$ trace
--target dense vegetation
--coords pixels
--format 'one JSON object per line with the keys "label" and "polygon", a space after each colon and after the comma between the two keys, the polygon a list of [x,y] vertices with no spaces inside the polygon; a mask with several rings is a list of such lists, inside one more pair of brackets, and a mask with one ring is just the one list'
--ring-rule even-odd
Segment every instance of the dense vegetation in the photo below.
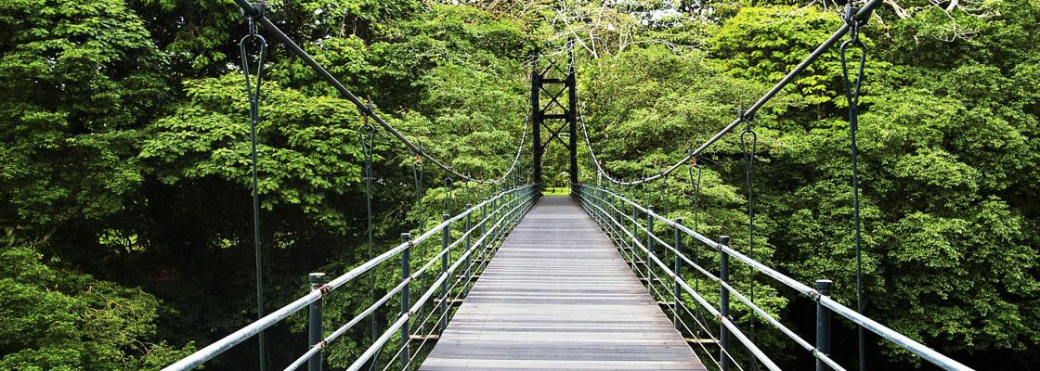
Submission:
{"label": "dense vegetation", "polygon": [[[156,369],[255,319],[247,102],[238,63],[238,41],[248,29],[232,1],[178,0],[0,0],[0,325],[0,370]],[[595,148],[611,173],[628,178],[654,173],[720,129],[842,24],[835,4],[819,2],[726,0],[601,2],[499,1],[457,5],[412,0],[274,0],[269,16],[352,90],[372,103],[393,125],[462,172],[487,177],[507,168],[524,124],[531,53],[558,51],[567,40],[576,39],[580,96]],[[1040,91],[1040,4],[1033,0],[950,1],[900,0],[886,2],[864,32],[869,51],[860,130],[866,304],[869,316],[982,370],[1040,368],[1040,208]],[[307,272],[339,273],[367,258],[358,112],[281,45],[273,42],[265,68],[259,160],[267,300],[275,308],[307,289]],[[838,54],[831,51],[757,116],[756,257],[804,282],[832,277],[840,302],[855,303],[847,121]],[[487,190],[468,183],[470,191],[447,194],[440,172],[427,165],[424,201],[415,203],[413,156],[382,132],[375,143],[375,235],[383,248],[398,240],[398,234],[435,222],[444,211],[457,211]],[[746,183],[739,142],[732,134],[705,155],[697,226],[706,235],[732,234],[735,248],[747,246]],[[684,169],[659,184],[627,190],[675,217],[692,220],[694,188]],[[781,288],[759,284],[759,299],[794,326],[811,326],[809,304]],[[298,321],[268,332],[279,345],[271,357],[279,366],[304,347]],[[913,358],[869,337],[872,366],[908,369],[920,366]],[[353,314],[369,293],[360,287],[326,303],[330,324]],[[326,353],[329,364],[346,367],[367,336],[361,331]],[[255,346],[242,346],[212,368],[253,368]],[[566,168],[565,152],[558,146],[549,152],[546,176],[556,180]],[[774,334],[762,332],[770,354],[796,354]],[[842,340],[837,350],[845,364],[853,364],[854,342]],[[807,357],[780,358],[789,367],[804,367]],[[852,327],[846,324],[835,338],[854,339]],[[391,285],[391,272],[377,277],[381,286]]]}

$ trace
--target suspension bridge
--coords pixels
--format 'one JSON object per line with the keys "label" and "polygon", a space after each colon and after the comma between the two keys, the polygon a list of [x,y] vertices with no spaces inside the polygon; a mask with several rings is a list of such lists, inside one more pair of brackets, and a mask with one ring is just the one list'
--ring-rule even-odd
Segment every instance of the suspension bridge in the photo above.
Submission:
{"label": "suspension bridge", "polygon": [[[729,236],[707,237],[678,220],[669,220],[624,192],[624,186],[653,183],[688,165],[692,175],[699,154],[744,124],[740,137],[749,183],[753,182],[756,140],[752,124],[753,115],[824,53],[837,49],[841,54],[852,146],[852,180],[855,198],[857,269],[859,265],[858,183],[855,170],[857,104],[867,52],[858,32],[882,0],[869,0],[860,8],[846,7],[844,24],[762,97],[702,145],[689,151],[666,169],[651,176],[625,180],[611,175],[599,162],[579,107],[573,52],[564,63],[554,58],[534,59],[531,78],[530,142],[533,166],[525,167],[520,161],[528,138],[526,128],[510,167],[500,178],[478,179],[456,171],[393,128],[265,16],[266,4],[235,0],[250,21],[250,35],[241,41],[242,67],[247,82],[253,138],[254,207],[256,207],[255,128],[259,120],[260,73],[251,85],[249,50],[265,53],[266,43],[259,30],[276,39],[356,105],[365,121],[359,133],[365,155],[365,178],[368,197],[369,248],[373,246],[371,221],[372,142],[379,127],[420,158],[444,170],[451,178],[493,187],[494,193],[456,215],[445,214],[441,224],[415,235],[401,234],[401,243],[328,280],[324,273],[311,273],[311,292],[271,312],[265,314],[259,267],[257,274],[258,320],[170,365],[163,370],[191,370],[256,337],[260,343],[260,368],[326,370],[323,351],[371,322],[371,335],[347,370],[540,370],[599,369],[624,370],[780,370],[775,355],[761,349],[755,333],[771,328],[816,362],[816,370],[865,370],[864,333],[868,332],[929,364],[948,370],[971,370],[968,367],[861,314],[862,301],[854,309],[831,298],[831,280],[802,283],[752,258],[754,246],[746,246],[746,255],[730,244]],[[373,297],[348,321],[326,329],[323,300],[351,286],[366,285],[362,277],[377,270],[398,272],[395,286]],[[815,304],[815,331],[807,335],[789,327],[755,303],[755,284],[789,289]],[[266,365],[263,332],[297,313],[307,313],[306,351],[286,365]],[[541,196],[544,150],[556,141],[569,151],[571,196]],[[842,365],[832,357],[832,321],[847,321],[858,328],[858,366]],[[584,136],[590,169],[596,169],[597,185],[579,181],[578,136]],[[739,290],[729,274],[738,267],[754,272],[748,292]],[[748,193],[749,241],[754,241],[753,194]],[[746,322],[734,317],[734,301],[749,312]],[[379,312],[388,317],[386,326],[375,325]],[[257,237],[257,267],[261,256]]]}

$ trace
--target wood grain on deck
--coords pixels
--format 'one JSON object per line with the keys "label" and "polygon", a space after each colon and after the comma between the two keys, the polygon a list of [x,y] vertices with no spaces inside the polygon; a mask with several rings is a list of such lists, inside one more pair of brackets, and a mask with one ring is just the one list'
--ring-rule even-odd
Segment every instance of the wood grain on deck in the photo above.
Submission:
{"label": "wood grain on deck", "polygon": [[428,371],[455,370],[705,370],[702,364],[599,228],[569,196],[544,196],[507,238],[455,315],[421,368]]}

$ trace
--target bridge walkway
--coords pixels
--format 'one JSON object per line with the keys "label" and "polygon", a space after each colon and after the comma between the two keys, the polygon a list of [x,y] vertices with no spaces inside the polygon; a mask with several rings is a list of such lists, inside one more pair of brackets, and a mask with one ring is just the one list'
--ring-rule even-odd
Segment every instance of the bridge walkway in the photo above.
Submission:
{"label": "bridge walkway", "polygon": [[420,369],[427,371],[453,370],[705,370],[703,365],[604,234],[579,205],[568,196],[544,196],[509,235],[462,304]]}

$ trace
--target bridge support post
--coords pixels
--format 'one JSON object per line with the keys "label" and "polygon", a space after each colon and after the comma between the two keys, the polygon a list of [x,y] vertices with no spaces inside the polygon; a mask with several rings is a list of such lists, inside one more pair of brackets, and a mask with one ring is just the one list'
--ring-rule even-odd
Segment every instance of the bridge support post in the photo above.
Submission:
{"label": "bridge support post", "polygon": [[[465,252],[469,252],[471,248],[471,235],[472,237],[471,228],[471,212],[466,215],[464,228],[465,238]],[[471,262],[472,252],[466,255],[465,263],[466,267],[465,273],[465,277],[467,284],[463,287],[467,292],[471,283],[472,275],[472,260]],[[466,210],[472,209],[472,204],[466,204]]]}
{"label": "bridge support post", "polygon": [[[816,351],[825,355],[829,355],[831,351],[831,311],[820,303],[817,299],[816,342]],[[831,292],[833,281],[829,280],[816,280],[815,285],[816,291],[822,296],[829,296]],[[828,371],[832,369],[817,357],[816,364],[816,371]]]}
{"label": "bridge support post", "polygon": [[[442,228],[441,273],[445,275],[445,279],[441,282],[441,293],[440,308],[441,316],[439,322],[441,334],[447,328],[448,305],[448,283],[447,272],[449,264],[449,258],[450,252],[448,247],[450,242],[451,235],[450,222]],[[447,213],[443,213],[442,217],[444,221],[448,221],[451,216]]]}
{"label": "bridge support post", "polygon": [[653,283],[653,276],[652,271],[651,256],[655,255],[653,251],[654,247],[654,241],[653,237],[654,233],[654,228],[653,217],[654,207],[651,205],[647,207],[646,250],[646,256],[643,260],[644,264],[643,265],[646,272],[646,278],[649,288]]}
{"label": "bridge support post", "polygon": [[[729,318],[729,298],[730,300],[729,290],[725,287],[720,285],[720,305],[719,312],[723,318],[720,321],[720,334],[719,338],[720,344],[720,368],[724,371],[729,371],[731,362],[728,357],[729,351],[729,329],[721,322],[725,319]],[[720,280],[728,284],[729,282],[729,254],[720,248]],[[729,246],[730,240],[730,236],[721,236],[719,240],[720,245]]]}
{"label": "bridge support post", "polygon": [[531,88],[531,117],[533,140],[532,139],[533,167],[533,182],[540,187],[542,186],[542,165],[543,149],[541,136],[542,114],[540,99],[540,92],[542,88],[542,78],[539,66],[539,57],[536,52],[532,59]]}
{"label": "bridge support post", "polygon": [[569,66],[566,84],[568,91],[568,98],[567,121],[569,128],[569,140],[568,145],[570,152],[569,154],[570,180],[572,187],[579,182],[578,172],[579,170],[577,159],[577,96],[576,81],[575,64],[573,50],[573,39],[569,45]]}
{"label": "bridge support post", "polygon": [[500,199],[495,197],[491,204],[492,211],[491,212],[491,219],[492,225],[490,233],[490,238],[491,248],[493,252],[496,248],[495,244],[497,240],[500,227],[496,227],[497,222],[500,218],[500,212],[499,207]]}
{"label": "bridge support post", "polygon": [[[323,296],[322,298],[310,304],[308,314],[308,342],[311,347],[323,347]],[[311,290],[321,290],[325,283],[325,273],[312,273],[308,275],[311,286]],[[308,371],[322,371],[322,351],[320,350],[308,360]]]}
{"label": "bridge support post", "polygon": [[[559,62],[551,57],[547,58],[548,66],[543,70],[539,65],[539,55],[534,55],[532,60],[531,93],[530,101],[532,113],[531,119],[533,138],[533,150],[534,160],[533,167],[534,182],[539,185],[543,184],[542,167],[545,148],[555,140],[569,149],[569,158],[570,180],[572,189],[578,183],[577,138],[577,126],[578,122],[576,76],[572,42],[568,46],[567,69],[561,68]],[[558,127],[550,126],[547,122],[563,120],[563,125]],[[567,102],[565,103],[559,98],[566,92]],[[562,86],[560,90],[553,88],[545,89],[546,86]],[[543,126],[547,132],[543,140],[542,133]],[[543,98],[548,98],[548,103],[543,105]],[[567,134],[566,143],[562,136]]]}
{"label": "bridge support post", "polygon": [[487,208],[487,201],[481,205],[481,242],[480,246],[481,256],[481,265],[485,266],[488,253],[487,247],[491,245],[488,244],[486,223],[488,219]]}
{"label": "bridge support post", "polygon": [[633,266],[635,267],[636,273],[642,276],[642,272],[638,262],[639,254],[637,248],[636,249],[638,238],[638,223],[637,208],[633,204],[632,211],[632,229],[631,233],[632,237],[631,243],[632,261]]}
{"label": "bridge support post", "polygon": [[[673,269],[674,273],[673,284],[673,323],[676,329],[680,331],[680,325],[678,321],[678,311],[681,295],[680,287],[681,275],[681,235],[679,227],[674,227],[674,256]],[[674,222],[678,225],[683,222],[683,218],[677,218]]]}
{"label": "bridge support post", "polygon": [[[409,345],[410,337],[409,321],[405,320],[400,330],[400,339],[402,350],[400,353],[400,362],[401,370],[407,370],[410,356]],[[408,247],[402,251],[401,258],[401,276],[402,280],[407,280],[410,276],[410,257],[412,245],[411,242],[411,235],[408,233],[402,233],[401,238],[403,242],[408,243]],[[410,305],[410,290],[411,282],[405,285],[401,293],[401,313],[406,316],[409,315]]]}

